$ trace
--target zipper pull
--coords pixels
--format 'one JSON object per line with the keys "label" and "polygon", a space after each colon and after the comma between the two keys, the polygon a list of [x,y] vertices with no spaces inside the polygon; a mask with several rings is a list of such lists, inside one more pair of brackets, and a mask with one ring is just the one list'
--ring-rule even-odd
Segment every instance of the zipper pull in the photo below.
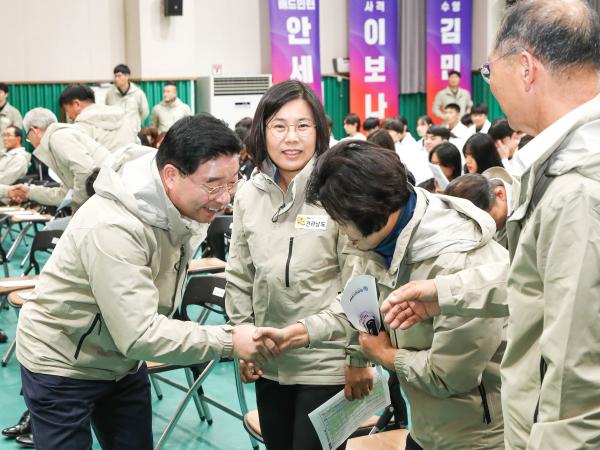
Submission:
{"label": "zipper pull", "polygon": [[279,220],[278,219],[280,213],[286,206],[285,202],[284,204],[283,202],[278,208],[272,217],[272,222],[275,223]]}

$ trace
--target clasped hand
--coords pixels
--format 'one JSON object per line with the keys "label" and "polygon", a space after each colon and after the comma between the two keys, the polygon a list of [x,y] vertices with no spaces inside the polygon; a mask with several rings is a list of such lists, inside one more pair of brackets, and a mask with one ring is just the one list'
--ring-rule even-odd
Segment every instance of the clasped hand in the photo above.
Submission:
{"label": "clasped hand", "polygon": [[13,185],[9,187],[8,194],[9,199],[13,202],[20,203],[27,201],[29,198],[29,186],[25,184],[16,184],[18,185]]}

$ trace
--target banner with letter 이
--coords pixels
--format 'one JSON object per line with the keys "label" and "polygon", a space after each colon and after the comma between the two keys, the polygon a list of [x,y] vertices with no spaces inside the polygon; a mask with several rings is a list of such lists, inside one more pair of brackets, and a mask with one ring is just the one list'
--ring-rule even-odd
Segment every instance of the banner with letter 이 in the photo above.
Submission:
{"label": "banner with letter \uc774", "polygon": [[321,87],[319,16],[319,0],[270,0],[270,19],[271,41],[272,71],[273,82],[276,83],[290,79],[302,81],[311,86],[320,98],[322,98]]}
{"label": "banner with letter \uc774", "polygon": [[398,9],[397,0],[349,0],[349,45],[350,67],[350,111],[359,115],[363,121],[368,117],[388,118],[396,116],[398,112],[399,79],[398,74]]}

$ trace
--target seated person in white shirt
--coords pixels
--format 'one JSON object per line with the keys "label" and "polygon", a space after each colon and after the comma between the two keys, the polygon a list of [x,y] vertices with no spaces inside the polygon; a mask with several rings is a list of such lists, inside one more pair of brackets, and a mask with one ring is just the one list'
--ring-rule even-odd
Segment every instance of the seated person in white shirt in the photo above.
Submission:
{"label": "seated person in white shirt", "polygon": [[469,128],[475,133],[488,133],[491,123],[488,118],[488,105],[480,103],[473,106],[471,110],[471,118],[473,125]]}
{"label": "seated person in white shirt", "polygon": [[461,123],[460,119],[461,117],[460,108],[459,104],[451,103],[444,107],[444,121],[446,125],[452,132],[455,136],[464,142],[474,133]]}
{"label": "seated person in white shirt", "polygon": [[[428,165],[427,153],[422,147],[421,148],[408,131],[408,126],[398,118],[389,118],[384,121],[382,127],[391,137],[394,142],[394,149],[407,169],[413,174],[417,184],[423,182],[431,177],[431,172]],[[406,121],[405,117],[399,116],[400,117]]]}
{"label": "seated person in white shirt", "polygon": [[416,129],[417,135],[421,138],[416,142],[421,148],[425,149],[425,137],[429,128],[433,125],[433,121],[431,117],[427,115],[424,115],[417,118]]}
{"label": "seated person in white shirt", "polygon": [[366,140],[366,136],[360,132],[361,126],[360,118],[357,114],[353,113],[349,113],[344,119],[344,130],[348,136],[342,139],[353,139]]}
{"label": "seated person in white shirt", "polygon": [[509,173],[513,173],[512,166],[512,159],[518,148],[520,140],[520,134],[512,129],[506,119],[503,118],[494,120],[488,132],[494,141],[497,149],[501,157],[503,165],[507,169]]}

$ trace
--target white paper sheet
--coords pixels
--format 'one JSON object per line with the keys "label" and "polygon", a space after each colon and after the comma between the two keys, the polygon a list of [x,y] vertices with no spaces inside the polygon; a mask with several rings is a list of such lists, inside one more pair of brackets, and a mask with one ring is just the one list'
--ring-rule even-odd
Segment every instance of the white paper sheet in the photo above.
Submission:
{"label": "white paper sheet", "polygon": [[445,175],[442,171],[440,166],[436,164],[433,164],[429,163],[429,167],[433,175],[435,180],[441,189],[443,190],[448,186],[449,182],[449,181]]}
{"label": "white paper sheet", "polygon": [[0,287],[6,288],[13,287],[23,286],[24,288],[27,287],[33,287],[37,284],[37,280],[9,280],[7,281],[0,281]]}
{"label": "white paper sheet", "polygon": [[381,320],[379,310],[378,298],[375,277],[368,275],[360,275],[351,279],[342,293],[341,304],[346,316],[352,325],[359,331],[367,332],[376,335],[381,326]]}
{"label": "white paper sheet", "polygon": [[11,216],[14,218],[12,219],[17,219],[29,221],[40,220],[47,220],[48,218],[49,217],[38,214],[15,214]]}
{"label": "white paper sheet", "polygon": [[323,449],[330,450],[337,448],[363,423],[373,416],[377,412],[390,404],[390,396],[387,379],[379,365],[375,372],[373,389],[370,395],[361,400],[348,401],[345,397],[343,390],[308,415],[318,435]]}

